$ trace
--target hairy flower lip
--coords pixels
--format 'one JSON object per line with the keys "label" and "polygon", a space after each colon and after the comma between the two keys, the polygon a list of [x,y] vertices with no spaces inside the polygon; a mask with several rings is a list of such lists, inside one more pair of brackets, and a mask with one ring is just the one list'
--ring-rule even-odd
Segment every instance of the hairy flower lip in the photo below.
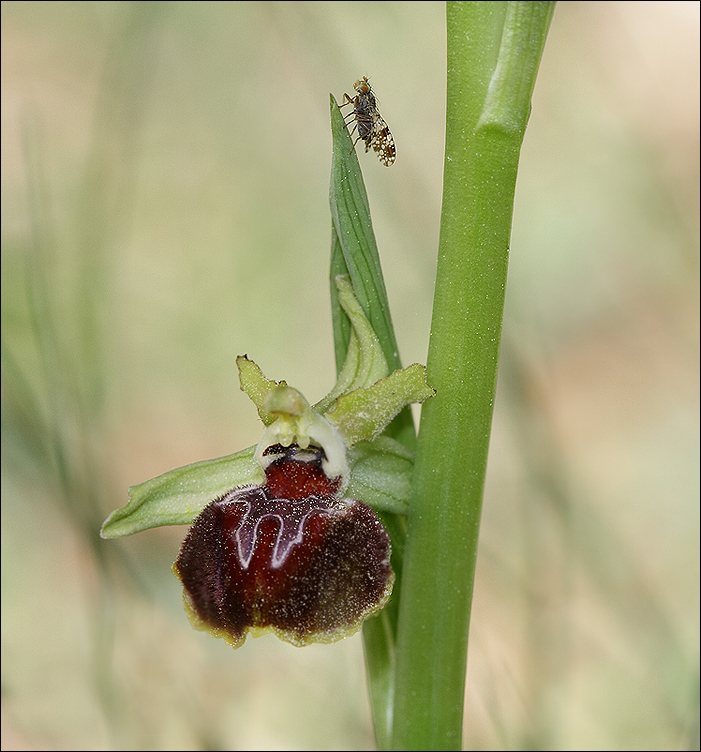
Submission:
{"label": "hairy flower lip", "polygon": [[173,570],[183,584],[186,609],[193,625],[229,642],[235,648],[243,644],[249,632],[255,636],[271,629],[282,639],[300,647],[313,642],[332,642],[356,632],[366,618],[386,604],[395,578],[390,563],[391,549],[389,537],[374,511],[361,501],[341,498],[337,479],[327,479],[323,466],[323,449],[313,448],[272,447],[269,454],[273,459],[266,471],[266,484],[234,489],[208,505],[192,525]]}

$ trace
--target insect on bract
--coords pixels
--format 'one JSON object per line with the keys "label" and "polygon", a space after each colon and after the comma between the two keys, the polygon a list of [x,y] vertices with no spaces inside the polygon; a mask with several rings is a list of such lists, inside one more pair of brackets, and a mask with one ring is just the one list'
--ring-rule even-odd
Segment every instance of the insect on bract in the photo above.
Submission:
{"label": "insect on bract", "polygon": [[368,78],[364,76],[361,80],[356,81],[354,85],[356,96],[352,97],[345,93],[340,108],[353,104],[353,111],[344,117],[356,119],[353,132],[357,131],[358,135],[353,145],[353,149],[359,140],[364,140],[366,153],[371,145],[383,165],[390,167],[396,159],[396,149],[393,137],[386,123],[379,113],[376,98],[369,83]]}

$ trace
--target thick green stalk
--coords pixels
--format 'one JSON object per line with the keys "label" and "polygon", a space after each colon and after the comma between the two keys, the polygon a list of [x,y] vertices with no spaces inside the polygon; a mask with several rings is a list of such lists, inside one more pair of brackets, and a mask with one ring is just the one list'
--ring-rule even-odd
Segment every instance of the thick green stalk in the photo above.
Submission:
{"label": "thick green stalk", "polygon": [[409,513],[398,630],[392,748],[406,750],[460,749],[461,745],[468,634],[483,491],[495,390],[517,165],[534,83],[554,5],[548,2],[448,2],[447,7],[448,57],[446,151],[442,221],[431,336],[427,364],[429,382],[437,392],[423,407]]}

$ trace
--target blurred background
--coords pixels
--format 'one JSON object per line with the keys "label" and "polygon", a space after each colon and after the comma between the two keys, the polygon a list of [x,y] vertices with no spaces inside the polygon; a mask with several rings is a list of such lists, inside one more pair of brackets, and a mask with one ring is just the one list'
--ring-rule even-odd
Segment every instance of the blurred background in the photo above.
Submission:
{"label": "blurred background", "polygon": [[[266,635],[237,651],[190,628],[171,569],[185,528],[162,528],[117,541],[100,541],[98,528],[109,512],[127,502],[127,488],[183,464],[231,453],[257,442],[262,430],[253,407],[239,390],[234,357],[247,352],[271,379],[285,379],[315,402],[335,383],[328,291],[330,130],[329,92],[340,99],[363,74],[370,78],[397,145],[397,163],[388,171],[371,152],[360,154],[403,363],[426,362],[440,217],[445,101],[445,4],[432,2],[148,2],[2,2],[2,749],[372,749],[360,635],[333,645],[297,649]],[[565,2],[557,6],[537,84],[518,179],[500,371],[472,620],[464,743],[468,749],[698,749],[699,590],[699,4],[695,2]]]}

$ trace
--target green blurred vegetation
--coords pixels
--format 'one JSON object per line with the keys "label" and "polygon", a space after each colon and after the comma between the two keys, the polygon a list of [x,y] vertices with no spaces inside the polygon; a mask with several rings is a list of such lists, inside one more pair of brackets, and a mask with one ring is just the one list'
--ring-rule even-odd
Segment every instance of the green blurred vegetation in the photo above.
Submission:
{"label": "green blurred vegetation", "polygon": [[[370,77],[397,144],[397,163],[388,171],[370,154],[360,154],[403,363],[425,362],[439,222],[445,99],[444,6],[440,3],[2,3],[2,321],[3,355],[2,585],[3,749],[369,749],[372,741],[359,635],[336,645],[296,649],[266,636],[235,651],[190,629],[170,567],[185,529],[150,531],[122,541],[98,541],[98,526],[111,510],[126,503],[126,488],[180,465],[233,452],[257,442],[262,427],[236,382],[235,356],[247,352],[270,378],[284,378],[315,402],[335,383],[328,286],[330,137],[327,94],[340,98],[362,74]],[[500,372],[472,620],[465,727],[467,748],[692,748],[698,745],[699,534],[698,323],[699,7],[697,3],[572,3],[558,5],[539,75],[519,172]]]}

